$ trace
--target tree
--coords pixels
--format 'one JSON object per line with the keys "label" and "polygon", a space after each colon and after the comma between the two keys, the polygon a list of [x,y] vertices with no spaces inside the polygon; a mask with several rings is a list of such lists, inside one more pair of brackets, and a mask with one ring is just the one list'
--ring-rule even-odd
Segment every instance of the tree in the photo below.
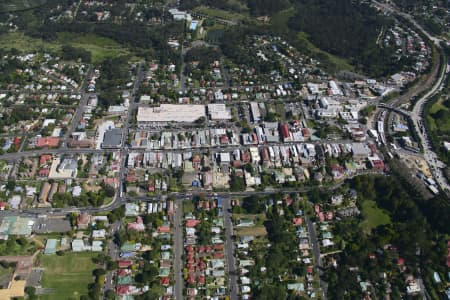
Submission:
{"label": "tree", "polygon": [[29,300],[34,300],[38,299],[36,295],[36,288],[31,286],[29,286],[25,288],[25,292],[27,295]]}
{"label": "tree", "polygon": [[91,52],[88,51],[82,48],[70,46],[71,45],[63,45],[61,49],[62,54],[62,58],[65,60],[76,60],[80,59],[84,62],[86,63],[90,63],[91,61]]}
{"label": "tree", "polygon": [[114,187],[108,184],[103,184],[103,186],[102,186],[106,196],[108,197],[112,197],[114,196],[116,191],[115,191]]}

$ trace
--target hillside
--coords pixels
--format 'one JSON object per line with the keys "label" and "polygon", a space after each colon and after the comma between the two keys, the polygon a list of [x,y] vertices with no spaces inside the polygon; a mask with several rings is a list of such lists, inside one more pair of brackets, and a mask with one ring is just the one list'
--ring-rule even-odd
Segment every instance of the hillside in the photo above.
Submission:
{"label": "hillside", "polygon": [[46,3],[48,1],[46,0],[2,0],[0,4],[0,13],[1,13],[24,10],[37,7],[42,5]]}

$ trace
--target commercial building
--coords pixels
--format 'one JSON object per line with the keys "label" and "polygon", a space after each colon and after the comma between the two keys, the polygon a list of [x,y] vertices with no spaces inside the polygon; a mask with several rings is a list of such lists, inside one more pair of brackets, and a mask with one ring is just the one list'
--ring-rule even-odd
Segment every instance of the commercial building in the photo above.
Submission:
{"label": "commercial building", "polygon": [[158,125],[165,124],[171,122],[179,122],[192,123],[202,117],[206,117],[204,105],[182,105],[166,104],[162,104],[158,107],[139,107],[138,109],[137,118],[138,126],[142,128],[154,125]]}
{"label": "commercial building", "polygon": [[122,129],[118,128],[114,128],[107,130],[104,134],[103,141],[101,147],[104,149],[111,149],[118,148],[121,146],[122,138]]}
{"label": "commercial building", "polygon": [[227,109],[225,104],[208,104],[208,106],[207,106],[209,118],[214,121],[217,120],[231,120],[232,118],[231,112],[230,109]]}
{"label": "commercial building", "polygon": [[59,158],[55,158],[53,161],[50,171],[49,178],[52,179],[63,179],[76,178],[77,174],[78,163],[77,163],[76,159],[72,158],[63,158],[62,160]]}
{"label": "commercial building", "polygon": [[258,123],[261,119],[261,114],[258,103],[256,102],[250,102],[250,108],[252,120],[254,123]]}
{"label": "commercial building", "polygon": [[352,151],[353,157],[355,161],[360,161],[364,160],[369,156],[371,152],[369,147],[366,144],[362,143],[354,143],[350,146],[352,147]]}

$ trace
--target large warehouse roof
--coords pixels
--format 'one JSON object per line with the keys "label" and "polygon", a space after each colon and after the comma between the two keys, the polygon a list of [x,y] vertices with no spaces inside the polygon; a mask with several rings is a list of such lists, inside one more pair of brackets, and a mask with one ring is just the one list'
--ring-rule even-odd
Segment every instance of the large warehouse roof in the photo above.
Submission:
{"label": "large warehouse roof", "polygon": [[162,104],[158,107],[139,107],[137,115],[137,121],[140,122],[193,122],[202,117],[206,117],[205,110],[205,105],[186,105],[166,104]]}

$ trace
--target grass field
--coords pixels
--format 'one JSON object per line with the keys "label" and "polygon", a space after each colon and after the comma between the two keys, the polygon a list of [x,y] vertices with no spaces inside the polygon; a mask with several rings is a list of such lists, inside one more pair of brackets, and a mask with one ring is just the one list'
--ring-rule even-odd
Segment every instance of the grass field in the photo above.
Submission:
{"label": "grass field", "polygon": [[214,17],[226,20],[238,22],[248,18],[250,17],[248,15],[234,12],[218,9],[205,6],[199,6],[194,9],[195,12],[206,15],[210,17]]}
{"label": "grass field", "polygon": [[391,223],[390,217],[381,209],[377,205],[375,201],[371,200],[365,200],[362,204],[362,213],[364,220],[360,225],[365,232],[368,233],[374,228],[380,225],[387,224]]}
{"label": "grass field", "polygon": [[438,127],[441,132],[450,132],[450,119],[445,117],[437,119],[435,119],[432,115],[436,113],[441,110],[445,112],[448,114],[450,110],[444,105],[444,99],[445,98],[441,97],[434,103],[433,103],[429,110],[429,112],[426,116],[428,125],[429,126],[429,130],[434,131],[438,129]]}
{"label": "grass field", "polygon": [[78,299],[82,295],[86,295],[88,284],[93,281],[92,271],[94,270],[95,266],[92,261],[92,257],[97,254],[87,253],[67,253],[62,256],[50,255],[40,257],[40,266],[45,269],[42,280],[42,287],[54,289],[54,293],[40,296],[39,299],[46,300],[53,300]]}
{"label": "grass field", "polygon": [[250,227],[242,227],[240,228],[236,227],[235,230],[236,234],[240,236],[246,236],[250,235],[259,236],[265,236],[267,233],[266,228],[263,226],[254,226]]}
{"label": "grass field", "polygon": [[14,48],[23,51],[45,50],[54,52],[60,50],[62,45],[71,45],[75,47],[79,47],[91,52],[93,61],[98,63],[107,57],[111,57],[130,54],[129,53],[128,49],[110,39],[91,34],[81,35],[83,34],[68,33],[64,32],[58,34],[57,40],[53,42],[48,42],[27,36],[20,32],[14,32],[0,35],[0,47],[9,49]]}

